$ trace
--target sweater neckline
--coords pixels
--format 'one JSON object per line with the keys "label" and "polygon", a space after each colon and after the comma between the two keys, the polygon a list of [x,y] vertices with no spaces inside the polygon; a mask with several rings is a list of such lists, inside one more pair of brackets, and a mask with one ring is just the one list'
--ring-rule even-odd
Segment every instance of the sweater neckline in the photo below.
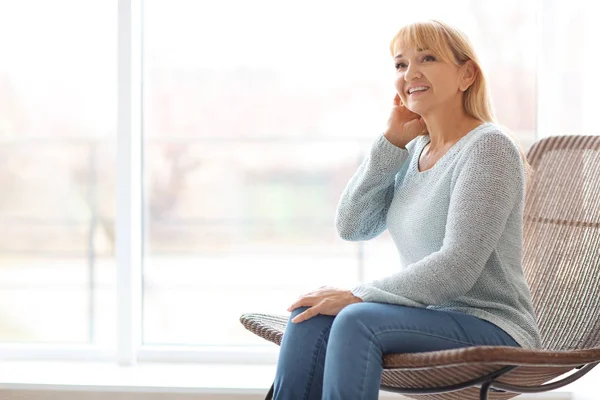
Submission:
{"label": "sweater neckline", "polygon": [[425,146],[430,142],[430,135],[423,135],[424,139],[420,141],[420,146],[416,150],[416,155],[417,156],[413,157],[412,168],[416,175],[425,175],[435,169],[446,161],[451,154],[458,152],[461,145],[465,142],[467,138],[473,136],[474,133],[480,131],[484,127],[489,125],[489,122],[484,122],[464,135],[449,148],[436,162],[433,166],[428,169],[424,171],[419,171],[418,166],[418,162],[423,151]]}

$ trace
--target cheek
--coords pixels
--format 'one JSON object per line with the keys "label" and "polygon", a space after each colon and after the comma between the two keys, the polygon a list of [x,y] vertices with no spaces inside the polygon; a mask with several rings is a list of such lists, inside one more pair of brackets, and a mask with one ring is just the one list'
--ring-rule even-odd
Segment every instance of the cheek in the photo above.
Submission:
{"label": "cheek", "polygon": [[395,79],[394,82],[394,86],[396,91],[400,96],[400,97],[403,101],[405,104],[406,97],[403,90],[404,83],[404,80],[402,76],[398,75]]}

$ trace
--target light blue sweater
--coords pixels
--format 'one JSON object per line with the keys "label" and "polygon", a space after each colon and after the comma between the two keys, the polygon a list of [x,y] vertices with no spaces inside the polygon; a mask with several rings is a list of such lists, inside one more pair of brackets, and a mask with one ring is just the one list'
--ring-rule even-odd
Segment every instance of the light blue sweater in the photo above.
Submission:
{"label": "light blue sweater", "polygon": [[417,136],[403,148],[395,146],[382,134],[372,144],[370,151],[346,186],[337,207],[335,222],[339,236],[346,241],[363,241],[375,238],[388,228],[399,253],[398,272],[370,282],[364,282],[350,290],[364,301],[464,312],[491,322],[504,330],[524,348],[542,348],[541,339],[531,299],[531,293],[522,269],[523,217],[525,194],[525,169],[517,144],[494,123],[484,123],[462,137],[428,170],[418,172],[418,159],[424,147],[430,140],[428,135]]}

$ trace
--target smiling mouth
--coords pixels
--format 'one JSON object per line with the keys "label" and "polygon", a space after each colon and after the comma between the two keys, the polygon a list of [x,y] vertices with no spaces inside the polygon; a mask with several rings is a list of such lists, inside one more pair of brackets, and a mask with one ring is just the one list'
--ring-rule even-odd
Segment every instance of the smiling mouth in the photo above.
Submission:
{"label": "smiling mouth", "polygon": [[424,90],[421,90],[415,91],[409,94],[409,97],[414,95],[427,92],[430,89],[428,88]]}

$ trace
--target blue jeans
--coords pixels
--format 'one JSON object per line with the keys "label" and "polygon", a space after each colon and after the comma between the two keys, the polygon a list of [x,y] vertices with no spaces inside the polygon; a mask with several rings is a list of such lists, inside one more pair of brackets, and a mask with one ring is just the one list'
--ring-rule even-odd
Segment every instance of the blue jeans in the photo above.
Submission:
{"label": "blue jeans", "polygon": [[274,383],[273,400],[378,400],[383,366],[383,354],[423,352],[482,345],[505,346],[520,346],[510,335],[492,323],[464,313],[370,302],[349,304],[336,316],[318,315],[296,324],[290,320],[310,307],[300,307],[292,311],[282,339]]}

